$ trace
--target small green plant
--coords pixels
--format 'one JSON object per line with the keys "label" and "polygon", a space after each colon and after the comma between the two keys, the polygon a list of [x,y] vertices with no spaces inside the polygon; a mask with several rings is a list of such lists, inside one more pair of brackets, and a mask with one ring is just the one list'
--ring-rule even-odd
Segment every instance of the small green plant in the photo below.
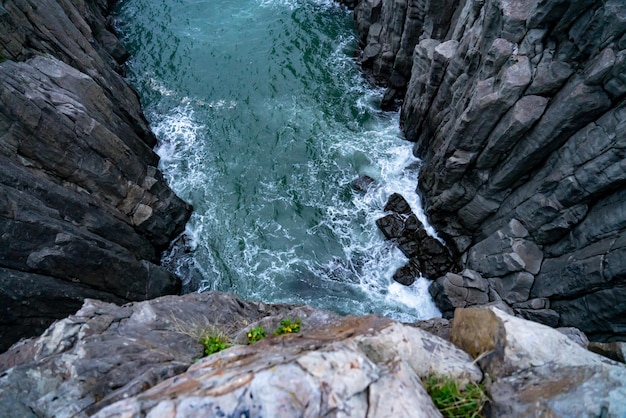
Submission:
{"label": "small green plant", "polygon": [[[232,329],[226,328],[213,323],[206,317],[182,321],[178,318],[172,315],[169,319],[173,331],[187,336],[196,341],[200,342],[204,348],[204,355],[210,355],[231,347],[232,343],[230,335],[232,335]],[[194,362],[199,359],[193,359]]]}
{"label": "small green plant", "polygon": [[253,328],[247,332],[248,344],[253,344],[266,337],[266,335],[265,331],[262,326],[257,326],[259,327]]}
{"label": "small green plant", "polygon": [[205,355],[210,355],[226,349],[231,346],[228,338],[225,334],[221,333],[212,333],[202,337],[201,341],[205,349],[204,351]]}
{"label": "small green plant", "polygon": [[298,317],[294,322],[290,318],[286,318],[281,321],[279,326],[273,335],[280,335],[292,333],[298,333],[300,330],[301,321]]}
{"label": "small green plant", "polygon": [[483,417],[483,410],[487,397],[482,386],[472,382],[462,386],[455,380],[449,377],[436,375],[430,375],[423,384],[431,397],[435,405],[444,417],[453,418],[474,418]]}

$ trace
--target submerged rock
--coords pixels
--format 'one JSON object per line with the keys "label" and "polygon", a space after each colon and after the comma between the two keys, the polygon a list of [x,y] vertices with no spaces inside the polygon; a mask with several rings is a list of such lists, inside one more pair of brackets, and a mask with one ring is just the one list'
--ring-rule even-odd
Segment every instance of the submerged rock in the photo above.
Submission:
{"label": "submerged rock", "polygon": [[351,182],[352,189],[361,192],[365,193],[376,184],[376,180],[371,177],[366,175],[362,175],[356,179]]}

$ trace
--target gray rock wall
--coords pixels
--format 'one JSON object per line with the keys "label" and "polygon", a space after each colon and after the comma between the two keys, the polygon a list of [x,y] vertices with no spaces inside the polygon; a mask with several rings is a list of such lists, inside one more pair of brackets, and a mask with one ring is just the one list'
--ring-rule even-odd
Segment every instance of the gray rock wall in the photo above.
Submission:
{"label": "gray rock wall", "polygon": [[495,293],[521,287],[531,290],[511,296],[491,294],[490,301],[515,300],[517,314],[547,323],[579,327],[597,340],[626,333],[626,263],[624,255],[626,216],[626,159],[626,5],[622,0],[546,1],[469,0],[457,2],[422,0],[363,0],[355,7],[355,18],[363,48],[362,60],[376,80],[389,87],[383,102],[402,97],[401,124],[407,139],[415,142],[415,153],[425,161],[418,184],[432,222],[465,266],[481,274]]}
{"label": "gray rock wall", "polygon": [[106,23],[113,2],[101,0],[6,0],[0,6],[0,305],[0,351],[20,337],[41,332],[52,321],[76,311],[86,296],[116,302],[140,300],[177,292],[180,280],[159,266],[160,253],[183,228],[191,209],[170,190],[157,168],[158,156],[151,150],[157,141],[143,117],[138,97],[122,77],[122,64],[128,55]]}

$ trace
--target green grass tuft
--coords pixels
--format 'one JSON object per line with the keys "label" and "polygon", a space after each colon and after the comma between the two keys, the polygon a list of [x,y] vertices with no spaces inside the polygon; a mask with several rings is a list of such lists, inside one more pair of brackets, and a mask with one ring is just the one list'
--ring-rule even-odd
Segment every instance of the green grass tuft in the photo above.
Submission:
{"label": "green grass tuft", "polygon": [[214,332],[216,333],[211,333],[202,337],[201,342],[205,349],[204,351],[205,355],[210,355],[226,349],[231,346],[229,339],[226,335],[220,332]]}
{"label": "green grass tuft", "polygon": [[257,342],[266,337],[266,334],[264,329],[261,325],[257,327],[252,329],[247,332],[248,344],[253,344]]}
{"label": "green grass tuft", "polygon": [[297,318],[294,322],[289,318],[284,318],[280,323],[279,327],[274,333],[274,335],[280,335],[292,333],[297,333],[300,331],[301,319]]}
{"label": "green grass tuft", "polygon": [[460,386],[457,381],[449,377],[435,375],[431,375],[424,383],[425,388],[431,397],[435,405],[440,411],[444,417],[451,418],[474,418],[483,417],[483,409],[487,400],[484,390],[481,385],[471,382],[464,386]]}

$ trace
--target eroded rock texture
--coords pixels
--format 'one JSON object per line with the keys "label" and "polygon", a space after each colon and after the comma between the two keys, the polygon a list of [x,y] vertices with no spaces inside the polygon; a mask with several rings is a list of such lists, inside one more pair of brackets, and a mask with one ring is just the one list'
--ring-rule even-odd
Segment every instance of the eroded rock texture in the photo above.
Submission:
{"label": "eroded rock texture", "polygon": [[355,18],[363,47],[362,62],[379,82],[389,86],[384,100],[402,99],[401,124],[408,140],[415,142],[415,153],[425,161],[418,181],[430,219],[461,261],[489,282],[491,290],[523,316],[548,323],[581,328],[596,340],[626,334],[626,187],[626,33],[626,3],[619,0],[548,1],[468,0],[459,2],[423,0],[361,0],[355,8]]}
{"label": "eroded rock texture", "polygon": [[120,75],[121,65],[128,55],[108,26],[106,17],[113,2],[101,0],[32,0],[18,1],[6,0],[0,7],[0,351],[20,337],[43,331],[52,321],[76,311],[86,296],[116,302],[150,298],[179,291],[179,280],[158,265],[161,251],[183,229],[191,208],[173,194],[157,169],[158,157],[152,150],[156,140],[142,114],[137,96]]}
{"label": "eroded rock texture", "polygon": [[[0,356],[0,414],[4,417],[35,417],[133,416],[186,417],[229,416],[271,417],[322,416],[385,417],[390,416],[441,417],[420,381],[434,372],[465,381],[481,381],[482,374],[469,355],[447,341],[421,329],[374,316],[342,318],[333,313],[302,306],[268,305],[243,301],[234,295],[209,292],[182,296],[168,296],[149,301],[133,303],[122,307],[89,299],[79,312],[51,326],[41,337],[27,341]],[[198,337],[208,326],[224,330],[236,342],[244,343],[197,361],[204,351]],[[303,321],[300,333],[273,337],[270,332],[286,317]],[[253,345],[246,345],[246,331],[259,326],[264,327],[269,336]]]}
{"label": "eroded rock texture", "polygon": [[508,315],[497,308],[478,308],[460,309],[455,316],[454,325],[451,331],[451,341],[474,357],[484,373],[490,376],[489,390],[492,401],[492,415],[498,417],[551,416],[555,417],[594,416],[618,417],[626,415],[626,366],[594,354],[580,346],[574,339],[545,326]]}
{"label": "eroded rock texture", "polygon": [[[345,317],[309,307],[246,302],[231,294],[212,292],[165,297],[119,306],[89,299],[76,314],[55,323],[41,336],[22,342],[0,356],[0,415],[4,417],[241,417],[320,417],[325,416],[376,417],[441,417],[422,382],[433,374],[450,377],[461,383],[482,381],[491,400],[489,407],[495,417],[549,416],[554,417],[593,416],[622,417],[626,411],[626,366],[587,351],[571,338],[556,330],[487,307],[459,309],[449,333],[453,343],[427,331],[448,334],[447,321],[441,319],[408,325],[377,316]],[[233,340],[234,346],[203,358],[199,335],[210,328],[223,330]],[[271,332],[284,318],[301,319],[300,333],[274,336]],[[246,332],[263,325],[268,337],[247,346]]]}

